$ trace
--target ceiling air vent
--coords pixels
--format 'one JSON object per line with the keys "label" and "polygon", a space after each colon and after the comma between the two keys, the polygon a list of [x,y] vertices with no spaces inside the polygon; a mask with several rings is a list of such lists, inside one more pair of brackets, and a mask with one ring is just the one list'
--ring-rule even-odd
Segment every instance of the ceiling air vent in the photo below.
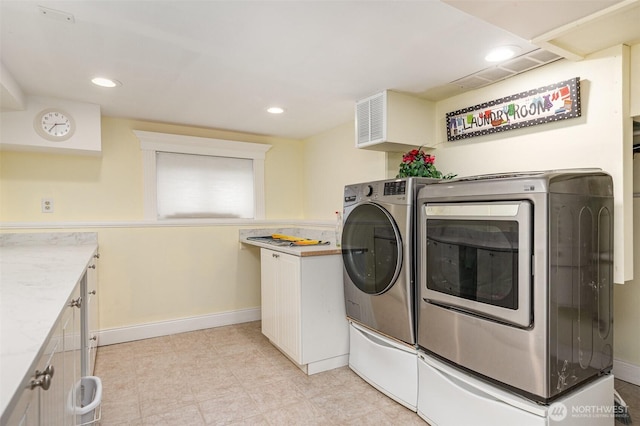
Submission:
{"label": "ceiling air vent", "polygon": [[554,61],[561,57],[556,54],[542,49],[539,49],[534,51],[527,54],[526,56],[531,59],[535,60],[542,63],[546,63]]}
{"label": "ceiling air vent", "polygon": [[458,95],[467,91],[483,87],[538,67],[548,64],[557,60],[562,59],[562,57],[546,50],[538,49],[507,61],[495,66],[487,68],[466,76],[442,86],[436,87],[422,93],[423,98],[434,100],[439,100]]}
{"label": "ceiling air vent", "polygon": [[475,76],[480,77],[490,81],[494,81],[506,78],[514,74],[512,71],[511,71],[495,67],[497,68],[492,68],[482,71]]}
{"label": "ceiling air vent", "polygon": [[526,70],[534,68],[541,65],[541,63],[526,57],[520,57],[500,65],[499,68],[506,69],[511,71],[515,73],[522,72]]}
{"label": "ceiling air vent", "polygon": [[452,83],[462,88],[469,89],[479,88],[488,84],[492,81],[485,78],[480,77],[476,75],[471,75],[458,80]]}

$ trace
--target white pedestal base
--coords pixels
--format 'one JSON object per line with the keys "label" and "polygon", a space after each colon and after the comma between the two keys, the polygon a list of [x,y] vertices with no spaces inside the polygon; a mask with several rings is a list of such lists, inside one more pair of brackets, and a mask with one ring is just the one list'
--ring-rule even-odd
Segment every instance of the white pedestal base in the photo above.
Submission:
{"label": "white pedestal base", "polygon": [[416,412],[418,389],[417,350],[367,329],[357,324],[350,322],[349,328],[350,338],[350,347],[349,366],[357,374],[381,392],[410,409]]}
{"label": "white pedestal base", "polygon": [[604,376],[589,384],[559,399],[547,407],[487,383],[424,354],[419,352],[418,360],[419,380],[419,395],[417,413],[432,426],[454,426],[468,424],[479,426],[511,425],[530,426],[613,426],[615,422],[613,398],[614,380],[612,375]]}

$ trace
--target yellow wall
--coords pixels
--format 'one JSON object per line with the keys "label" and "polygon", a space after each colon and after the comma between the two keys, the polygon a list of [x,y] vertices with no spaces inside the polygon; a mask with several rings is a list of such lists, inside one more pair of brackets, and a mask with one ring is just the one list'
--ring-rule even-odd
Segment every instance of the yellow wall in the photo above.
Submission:
{"label": "yellow wall", "polygon": [[305,166],[303,175],[305,191],[304,198],[304,215],[306,219],[329,220],[335,220],[335,211],[342,211],[344,186],[348,184],[378,180],[386,178],[386,154],[381,152],[359,149],[355,148],[355,137],[354,122],[349,122],[332,130],[305,140],[304,161]]}
{"label": "yellow wall", "polygon": [[[140,130],[268,144],[272,145],[265,158],[265,181],[266,215],[267,219],[298,219],[302,217],[302,182],[301,178],[303,145],[299,141],[198,128],[103,117],[102,122],[102,157],[92,157],[4,151],[0,152],[1,183],[0,188],[0,222],[102,221],[143,220],[143,176],[140,143],[131,130]],[[40,199],[45,198],[54,198],[54,214],[41,214]]]}
{"label": "yellow wall", "polygon": [[100,326],[104,329],[260,307],[260,286],[259,251],[254,249],[239,250],[238,235],[238,226],[208,226],[203,227],[137,228],[117,228],[97,229],[100,248],[99,272],[100,298]]}
{"label": "yellow wall", "polygon": [[[94,157],[21,152],[0,152],[0,160],[2,183],[0,190],[0,219],[4,222],[42,222],[65,221],[120,220],[134,220],[143,218],[141,153],[139,143],[131,131],[132,122],[105,118],[102,123],[103,153],[102,157]],[[54,213],[42,214],[40,205],[41,198],[54,198]]]}
{"label": "yellow wall", "polygon": [[[238,242],[239,226],[228,225],[193,227],[153,227],[143,223],[143,202],[142,161],[139,141],[132,132],[133,129],[270,144],[265,161],[266,218],[294,220],[302,217],[302,142],[244,134],[104,117],[102,121],[102,157],[93,157],[1,151],[0,156],[0,218],[4,223],[23,222],[44,226],[53,222],[52,229],[39,229],[34,232],[53,231],[74,222],[90,222],[83,231],[97,232],[101,256],[99,263],[100,297],[100,327],[106,329],[260,307],[259,253],[257,249],[243,247]],[[54,198],[54,213],[42,214],[40,208],[41,197]]]}

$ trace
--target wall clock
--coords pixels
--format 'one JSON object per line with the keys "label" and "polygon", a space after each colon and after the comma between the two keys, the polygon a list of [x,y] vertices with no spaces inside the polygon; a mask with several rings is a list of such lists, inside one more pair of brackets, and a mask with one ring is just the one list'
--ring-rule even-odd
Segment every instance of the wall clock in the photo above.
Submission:
{"label": "wall clock", "polygon": [[70,138],[75,133],[75,123],[73,117],[65,111],[57,108],[49,108],[39,112],[34,119],[34,128],[39,135],[44,138],[51,141],[64,141]]}

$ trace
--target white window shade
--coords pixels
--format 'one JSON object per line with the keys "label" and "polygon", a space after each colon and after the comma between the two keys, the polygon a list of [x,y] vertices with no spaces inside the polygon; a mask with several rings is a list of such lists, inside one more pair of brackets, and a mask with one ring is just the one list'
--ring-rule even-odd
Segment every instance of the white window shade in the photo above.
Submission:
{"label": "white window shade", "polygon": [[144,176],[144,215],[147,220],[169,222],[174,219],[178,220],[182,223],[200,219],[220,223],[260,219],[264,219],[265,214],[264,199],[264,171],[265,155],[272,145],[133,130],[134,134],[139,138],[142,152]]}
{"label": "white window shade", "polygon": [[157,213],[159,219],[192,218],[227,218],[250,219],[254,218],[254,188],[253,161],[249,159],[232,158],[198,155],[158,152],[156,159],[157,189]]}

